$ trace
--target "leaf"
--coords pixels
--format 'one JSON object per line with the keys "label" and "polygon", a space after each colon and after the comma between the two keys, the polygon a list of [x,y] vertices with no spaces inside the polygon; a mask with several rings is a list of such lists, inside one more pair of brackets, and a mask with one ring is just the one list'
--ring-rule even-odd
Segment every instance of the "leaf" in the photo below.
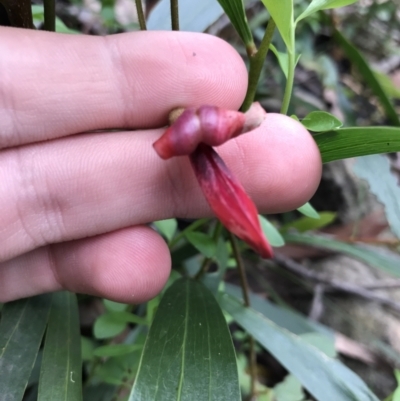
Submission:
{"label": "leaf", "polygon": [[186,279],[179,279],[165,293],[160,303],[146,341],[138,373],[129,401],[143,400],[160,401],[178,400],[183,401],[199,401],[208,400],[212,401],[241,400],[240,396],[235,354],[230,334],[223,315],[213,295],[201,283]]}
{"label": "leaf", "polygon": [[400,99],[400,87],[396,86],[392,79],[387,75],[381,72],[374,70],[373,71],[373,72],[376,78],[388,97],[391,98]]}
{"label": "leaf", "polygon": [[343,123],[331,114],[324,111],[313,111],[306,116],[301,122],[308,130],[315,132],[324,132],[338,129],[338,128],[342,127]]}
{"label": "leaf", "polygon": [[356,159],[356,162],[353,166],[353,170],[357,176],[364,179],[368,182],[371,191],[385,207],[385,212],[387,220],[392,231],[400,239],[400,189],[397,183],[397,180],[391,172],[390,158],[379,155],[371,155]]}
{"label": "leaf", "polygon": [[312,135],[319,148],[323,163],[329,162],[342,159],[381,153],[396,152],[400,151],[400,128],[394,127],[354,127],[350,128],[342,128],[337,130]]}
{"label": "leaf", "polygon": [[[199,1],[187,0],[179,0],[180,29],[184,31],[201,32],[205,30],[224,14],[224,11],[216,0],[203,0]],[[170,5],[170,0],[160,0],[152,10],[147,21],[147,28],[150,30],[171,30]]]}
{"label": "leaf", "polygon": [[305,18],[318,11],[327,9],[338,8],[350,5],[358,1],[359,0],[313,0],[309,5],[305,11],[296,19],[296,24],[301,20]]}
{"label": "leaf", "polygon": [[286,224],[281,227],[281,232],[285,232],[291,229],[295,229],[299,232],[304,232],[312,230],[316,230],[327,226],[333,222],[336,218],[336,213],[330,212],[321,212],[319,220],[305,216],[298,219],[292,222]]}
{"label": "leaf", "polygon": [[260,223],[264,234],[267,238],[272,247],[280,247],[282,246],[286,243],[280,233],[275,226],[268,221],[264,216],[260,215],[259,216]]}
{"label": "leaf", "polygon": [[395,276],[400,277],[400,256],[393,252],[375,247],[358,244],[349,244],[335,240],[327,236],[289,233],[290,234],[283,234],[284,239],[289,243],[293,243],[307,245],[323,249],[339,252],[355,258],[369,265],[369,266],[383,270]]}
{"label": "leaf", "polygon": [[159,231],[168,241],[168,242],[171,241],[177,229],[177,220],[175,219],[166,219],[168,220],[163,220],[154,222],[154,224]]}
{"label": "leaf", "polygon": [[46,326],[51,303],[52,295],[46,294],[16,301],[5,304],[1,312],[0,329],[0,400],[5,401],[21,401],[36,359]]}
{"label": "leaf", "polygon": [[99,347],[94,350],[94,355],[98,357],[112,357],[124,355],[141,349],[143,348],[142,345],[138,344],[114,344],[110,345],[107,345]]}
{"label": "leaf", "polygon": [[242,0],[218,0],[218,1],[228,16],[232,24],[238,33],[244,44],[248,47],[254,46],[253,37],[248,24],[247,17],[245,11],[244,5]]}
{"label": "leaf", "polygon": [[397,383],[397,387],[392,396],[392,401],[400,401],[400,371],[396,369],[394,371]]}
{"label": "leaf", "polygon": [[124,311],[129,306],[126,304],[120,303],[105,299],[103,299],[103,303],[108,312],[113,312]]}
{"label": "leaf", "polygon": [[125,329],[127,324],[130,323],[146,325],[147,321],[146,319],[125,311],[120,311],[116,312],[107,312],[96,319],[94,326],[94,336],[99,339],[103,339],[113,337],[121,333]]}
{"label": "leaf", "polygon": [[308,201],[307,203],[302,206],[299,208],[297,210],[304,215],[310,218],[316,219],[320,219],[320,215],[318,213]]}
{"label": "leaf", "polygon": [[303,401],[305,396],[300,382],[292,375],[287,375],[283,381],[277,384],[274,388],[275,395],[276,401]]}
{"label": "leaf", "polygon": [[52,306],[51,307],[45,341],[40,375],[38,395],[38,401],[52,401],[56,400],[71,401],[77,401],[82,400],[82,374],[81,343],[79,321],[78,306],[76,295],[68,292],[59,292],[53,294]]}
{"label": "leaf", "polygon": [[293,9],[293,0],[261,0],[269,12],[271,16],[275,22],[278,29],[281,35],[283,40],[287,47],[289,53],[294,53],[294,32]]}
{"label": "leaf", "polygon": [[187,232],[185,235],[188,241],[201,253],[205,256],[211,258],[216,254],[217,246],[213,238],[206,234],[199,232]]}
{"label": "leaf", "polygon": [[251,335],[289,371],[294,375],[311,394],[319,401],[378,401],[377,397],[370,391],[362,380],[349,369],[336,360],[328,357],[316,348],[306,343],[299,337],[278,326],[251,308],[247,308],[239,301],[226,293],[220,297],[220,303],[224,310],[230,314],[238,324],[244,328]]}
{"label": "leaf", "polygon": [[391,123],[396,126],[400,126],[400,121],[397,113],[394,107],[380,83],[371,69],[368,63],[360,52],[336,29],[334,35],[335,40],[339,43],[342,48],[351,62],[357,69],[370,89],[371,89],[378,98],[385,112],[387,117]]}
{"label": "leaf", "polygon": [[[289,57],[288,53],[284,53],[277,50],[275,46],[271,43],[269,47],[270,49],[274,54],[277,58],[281,69],[287,79],[288,78],[289,64]],[[295,62],[295,66],[296,66],[301,56],[299,53],[296,57]],[[295,119],[297,119],[298,121],[298,119],[295,115]]]}
{"label": "leaf", "polygon": [[[279,306],[255,294],[250,292],[249,296],[251,303],[253,309],[262,314],[267,318],[279,326],[296,334],[300,335],[308,333],[318,333],[331,340],[332,341],[334,337],[331,329],[317,322],[312,321],[299,313],[293,310]],[[242,300],[242,290],[238,286],[227,283],[225,283],[225,292],[237,298]]]}

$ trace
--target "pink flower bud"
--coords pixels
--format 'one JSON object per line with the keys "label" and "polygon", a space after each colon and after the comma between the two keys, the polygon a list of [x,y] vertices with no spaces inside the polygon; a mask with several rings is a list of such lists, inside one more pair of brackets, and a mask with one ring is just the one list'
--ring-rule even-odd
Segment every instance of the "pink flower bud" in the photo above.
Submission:
{"label": "pink flower bud", "polygon": [[189,156],[197,179],[207,201],[217,217],[227,229],[247,243],[264,258],[272,258],[273,252],[263,233],[258,217],[258,212],[253,202],[245,192],[240,182],[236,179],[218,154],[209,146],[202,144]]}
{"label": "pink flower bud", "polygon": [[224,143],[228,140],[241,134],[250,131],[259,126],[265,117],[266,113],[258,103],[254,103],[246,114],[236,111],[222,109],[214,106],[202,106],[198,108],[187,108],[166,131],[153,145],[160,158],[167,159],[175,156],[188,155],[192,153],[201,142],[210,146],[218,146]]}

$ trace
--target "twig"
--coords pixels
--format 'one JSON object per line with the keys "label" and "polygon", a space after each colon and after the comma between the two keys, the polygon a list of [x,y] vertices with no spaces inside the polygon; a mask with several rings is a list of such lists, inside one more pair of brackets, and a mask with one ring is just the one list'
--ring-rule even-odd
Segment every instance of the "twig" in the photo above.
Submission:
{"label": "twig", "polygon": [[[241,257],[237,241],[233,234],[229,232],[229,236],[233,252],[237,265],[239,271],[244,303],[246,307],[250,307],[249,287],[243,261]],[[255,394],[256,390],[256,378],[257,370],[256,361],[255,342],[253,336],[249,335],[250,359],[250,372],[251,382],[250,399],[252,400]]]}
{"label": "twig", "polygon": [[248,87],[245,99],[240,110],[244,112],[249,109],[254,100],[258,83],[264,62],[268,52],[275,29],[276,25],[273,19],[271,18],[268,24],[267,28],[265,32],[259,48],[255,54],[249,56],[250,65],[248,81]]}
{"label": "twig", "polygon": [[336,279],[331,279],[322,274],[311,271],[303,266],[303,265],[281,254],[276,254],[274,260],[279,265],[293,272],[316,282],[322,283],[334,289],[360,296],[366,299],[374,301],[390,307],[395,311],[400,312],[400,304],[388,298],[372,292],[367,289],[356,285],[335,280]]}
{"label": "twig", "polygon": [[171,14],[172,30],[179,31],[179,15],[178,0],[170,0],[171,10]]}
{"label": "twig", "polygon": [[55,0],[43,0],[44,10],[44,30],[54,32],[56,27],[55,26],[56,15],[55,6]]}
{"label": "twig", "polygon": [[137,12],[140,28],[140,30],[147,30],[146,23],[146,21],[142,5],[142,0],[135,0],[135,1]]}

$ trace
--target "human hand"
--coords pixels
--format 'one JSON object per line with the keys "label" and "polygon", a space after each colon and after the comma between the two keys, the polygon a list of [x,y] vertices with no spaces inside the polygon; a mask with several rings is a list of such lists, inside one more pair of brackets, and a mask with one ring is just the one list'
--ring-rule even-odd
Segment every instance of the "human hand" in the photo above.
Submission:
{"label": "human hand", "polygon": [[[152,221],[174,217],[195,218],[212,215],[186,157],[162,161],[151,145],[162,133],[169,112],[176,107],[210,104],[236,110],[244,99],[247,83],[247,72],[241,59],[227,43],[208,35],[178,32],[143,32],[101,37],[63,35],[1,27],[0,63],[0,302],[62,289],[95,295],[126,303],[138,303],[155,296],[162,288],[168,278],[171,262],[168,248],[162,238],[145,224]],[[320,155],[312,138],[299,123],[283,115],[269,114],[262,126],[221,146],[218,151],[263,213],[274,213],[294,209],[307,201],[315,191],[321,175]],[[88,132],[118,128],[119,132]]]}

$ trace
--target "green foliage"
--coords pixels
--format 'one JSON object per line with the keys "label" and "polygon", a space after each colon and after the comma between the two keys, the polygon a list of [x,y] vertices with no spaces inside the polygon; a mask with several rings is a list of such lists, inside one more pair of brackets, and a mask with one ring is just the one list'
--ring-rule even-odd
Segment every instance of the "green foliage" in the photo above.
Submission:
{"label": "green foliage", "polygon": [[352,170],[361,178],[364,178],[368,182],[371,192],[375,194],[379,201],[384,205],[386,217],[392,231],[397,236],[395,237],[400,238],[400,205],[399,201],[400,197],[400,189],[397,183],[397,180],[392,173],[389,158],[381,155],[372,155],[361,158],[358,158]]}
{"label": "green foliage", "polygon": [[248,23],[247,18],[244,7],[243,0],[218,0],[218,1],[228,16],[232,24],[235,28],[241,38],[246,46],[247,47],[252,48],[254,45],[253,39]]}
{"label": "green foliage", "polygon": [[21,401],[37,356],[42,339],[46,326],[52,299],[52,295],[43,295],[19,300],[5,305],[1,311],[0,332],[0,382],[1,396],[4,400],[11,401]]}
{"label": "green foliage", "polygon": [[45,341],[41,366],[38,396],[38,401],[52,401],[56,400],[75,401],[82,400],[82,364],[81,357],[78,308],[77,300],[75,295],[67,292],[60,292],[53,295]]}
{"label": "green foliage", "polygon": [[[397,113],[380,82],[361,53],[357,49],[339,30],[335,30],[334,37],[346,54],[349,59],[356,68],[370,88],[378,98],[385,111],[387,117],[393,125],[400,126],[400,121]],[[387,150],[388,153],[391,150]]]}
{"label": "green foliage", "polygon": [[347,401],[362,400],[379,401],[360,379],[350,370],[336,360],[329,358],[316,348],[310,345],[299,337],[281,328],[252,309],[244,307],[242,303],[230,295],[226,294],[220,297],[220,303],[222,308],[233,317],[235,321],[249,333],[291,373],[299,380],[302,384],[317,400],[330,401]]}
{"label": "green foliage", "polygon": [[320,217],[320,216],[317,211],[313,208],[311,204],[308,202],[296,210],[300,211],[299,212],[308,217],[314,219],[319,219]]}
{"label": "green foliage", "polygon": [[301,120],[301,123],[309,130],[315,132],[324,132],[338,129],[342,127],[343,123],[335,117],[329,113],[322,111],[313,111]]}
{"label": "green foliage", "polygon": [[354,157],[363,156],[374,154],[400,151],[400,128],[394,127],[355,127],[353,128],[342,128],[332,131],[321,133],[316,133],[313,137],[319,148],[322,158],[323,163]]}
{"label": "green foliage", "polygon": [[264,217],[265,216],[259,215],[261,226],[265,236],[273,247],[280,247],[284,245],[285,244],[284,240],[279,232],[275,226],[268,221],[269,220]]}
{"label": "green foliage", "polygon": [[305,11],[296,19],[296,23],[305,18],[318,11],[323,10],[342,7],[352,4],[357,2],[359,0],[312,0],[311,2]]}
{"label": "green foliage", "polygon": [[129,400],[160,400],[164,401],[175,400],[239,400],[240,396],[234,348],[224,317],[212,293],[200,283],[192,280],[182,279],[175,282],[165,293],[158,308],[145,345],[137,378]]}

